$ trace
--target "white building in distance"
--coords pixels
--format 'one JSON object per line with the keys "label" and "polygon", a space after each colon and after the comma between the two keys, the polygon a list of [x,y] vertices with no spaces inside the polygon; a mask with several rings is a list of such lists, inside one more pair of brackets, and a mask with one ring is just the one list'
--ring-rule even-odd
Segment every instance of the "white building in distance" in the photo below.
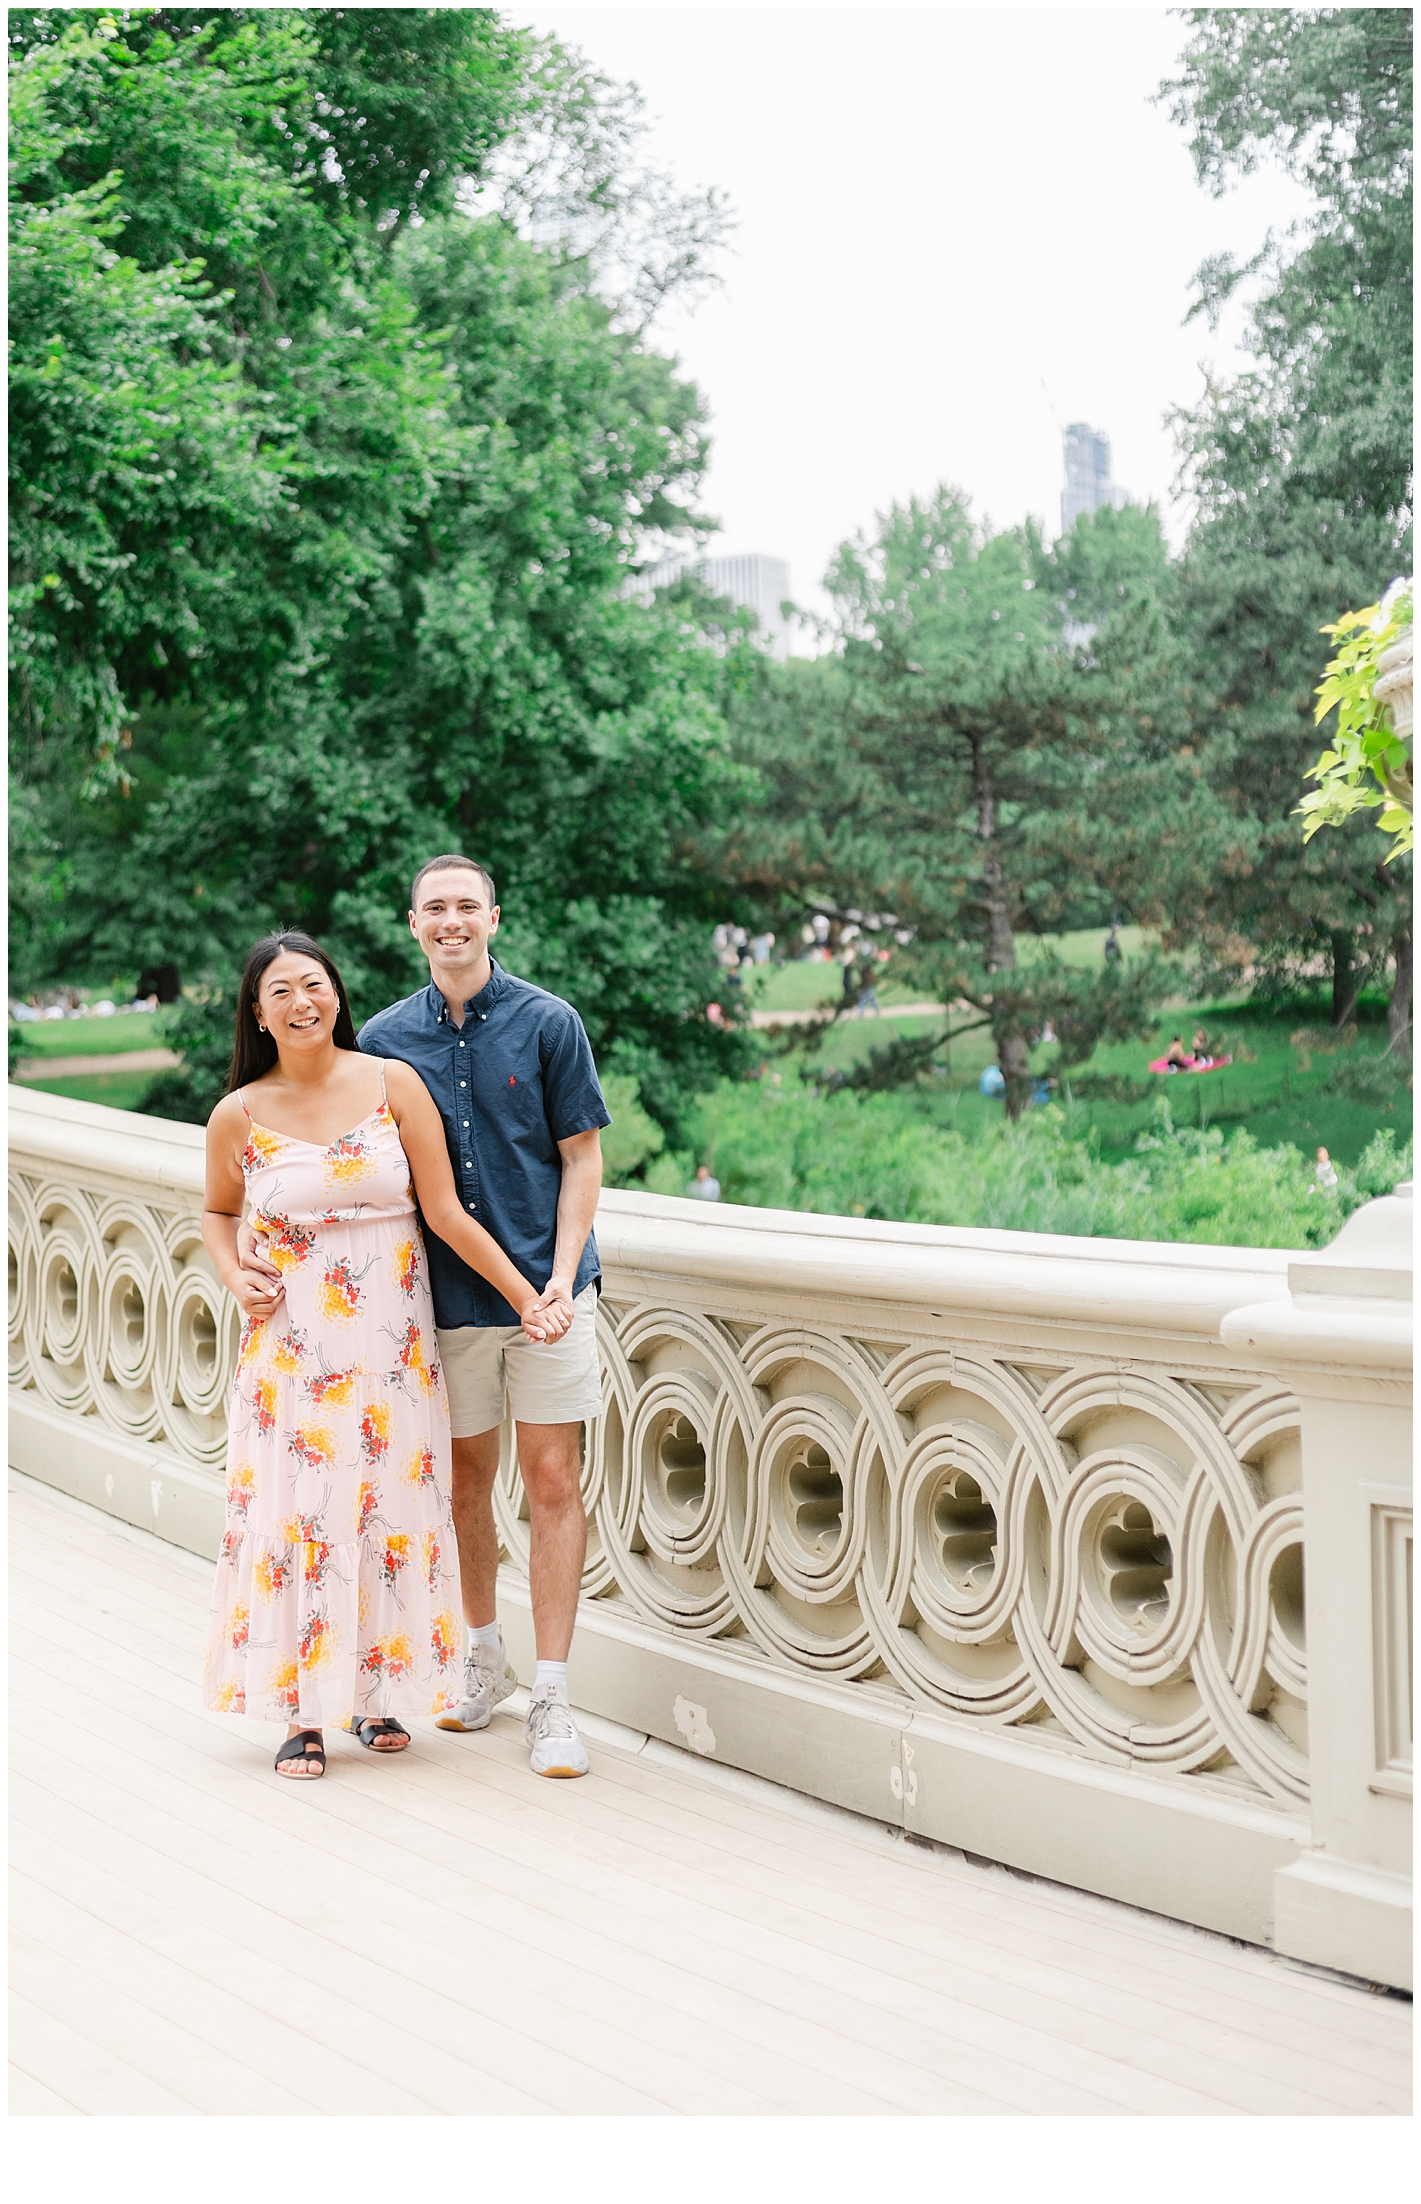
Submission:
{"label": "white building in distance", "polygon": [[1063,434],[1065,481],[1061,502],[1062,532],[1068,535],[1080,515],[1107,505],[1118,508],[1130,502],[1128,491],[1111,481],[1112,452],[1108,434],[1083,422],[1069,423]]}
{"label": "white building in distance", "polygon": [[758,553],[732,557],[699,557],[677,556],[664,560],[639,578],[638,594],[670,586],[689,573],[714,595],[728,598],[756,615],[758,622],[757,640],[780,660],[789,655],[792,625],[782,615],[781,605],[790,595],[790,572],[787,561]]}

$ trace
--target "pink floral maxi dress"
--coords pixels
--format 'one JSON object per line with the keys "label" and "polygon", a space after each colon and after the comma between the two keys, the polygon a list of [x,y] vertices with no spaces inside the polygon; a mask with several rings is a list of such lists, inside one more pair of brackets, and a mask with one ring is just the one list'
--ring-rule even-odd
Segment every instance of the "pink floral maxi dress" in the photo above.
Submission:
{"label": "pink floral maxi dress", "polygon": [[251,1123],[243,1163],[250,1214],[285,1282],[284,1301],[272,1319],[245,1325],[231,1403],[225,1532],[214,1589],[205,1664],[204,1703],[217,1710],[318,1727],[349,1724],[353,1716],[424,1716],[456,1703],[462,1639],[458,1563],[450,1510],[450,1442],[426,1264],[403,1147],[382,1093],[381,1105],[361,1124],[325,1149]]}

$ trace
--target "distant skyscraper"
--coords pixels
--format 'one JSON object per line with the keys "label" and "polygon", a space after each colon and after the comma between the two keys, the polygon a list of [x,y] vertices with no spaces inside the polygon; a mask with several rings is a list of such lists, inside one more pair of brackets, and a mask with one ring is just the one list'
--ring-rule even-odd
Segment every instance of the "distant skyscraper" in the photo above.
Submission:
{"label": "distant skyscraper", "polygon": [[1061,504],[1063,533],[1069,533],[1080,515],[1107,505],[1119,508],[1128,502],[1128,492],[1111,481],[1112,457],[1110,439],[1104,431],[1091,428],[1085,421],[1068,424],[1063,435],[1065,482]]}
{"label": "distant skyscraper", "polygon": [[786,561],[761,554],[751,554],[734,557],[708,558],[673,557],[665,560],[641,577],[640,590],[646,592],[671,585],[689,572],[713,594],[727,597],[758,616],[757,639],[779,659],[789,655],[790,629],[780,610],[781,603],[790,596],[790,572]]}

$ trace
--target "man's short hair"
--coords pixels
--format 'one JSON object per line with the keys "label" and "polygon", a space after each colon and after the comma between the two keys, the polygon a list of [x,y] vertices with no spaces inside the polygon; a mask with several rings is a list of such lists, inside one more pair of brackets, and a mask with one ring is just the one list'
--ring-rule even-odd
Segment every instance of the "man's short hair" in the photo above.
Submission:
{"label": "man's short hair", "polygon": [[486,866],[461,854],[452,853],[437,856],[426,861],[414,876],[410,906],[412,912],[418,911],[418,891],[425,877],[435,870],[462,868],[469,870],[482,877],[491,909],[498,902],[493,876]]}

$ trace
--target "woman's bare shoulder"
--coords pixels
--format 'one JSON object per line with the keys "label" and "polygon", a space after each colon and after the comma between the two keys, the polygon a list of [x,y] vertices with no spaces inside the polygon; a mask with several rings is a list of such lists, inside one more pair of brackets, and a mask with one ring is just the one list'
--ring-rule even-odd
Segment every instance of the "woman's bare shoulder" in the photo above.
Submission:
{"label": "woman's bare shoulder", "polygon": [[240,1159],[246,1144],[248,1123],[247,1114],[237,1094],[231,1093],[221,1099],[210,1114],[207,1124],[206,1145],[209,1167],[240,1168]]}
{"label": "woman's bare shoulder", "polygon": [[413,1102],[427,1095],[428,1091],[422,1078],[411,1066],[398,1058],[384,1059],[384,1073],[387,1097],[397,1106]]}
{"label": "woman's bare shoulder", "polygon": [[219,1135],[236,1132],[245,1127],[247,1120],[247,1113],[237,1093],[233,1092],[223,1097],[214,1108],[208,1119],[208,1130]]}

